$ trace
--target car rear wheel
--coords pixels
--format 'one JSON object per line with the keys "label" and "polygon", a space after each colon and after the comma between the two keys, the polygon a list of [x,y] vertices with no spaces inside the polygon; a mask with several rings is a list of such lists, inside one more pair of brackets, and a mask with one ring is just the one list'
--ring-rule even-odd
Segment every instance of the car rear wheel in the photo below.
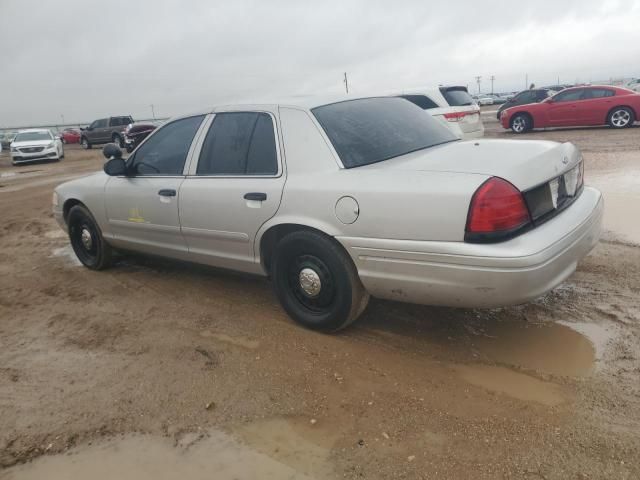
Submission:
{"label": "car rear wheel", "polygon": [[531,121],[528,115],[524,114],[517,114],[510,120],[510,127],[513,132],[519,134],[527,132],[531,129]]}
{"label": "car rear wheel", "polygon": [[355,266],[342,247],[326,236],[310,231],[299,231],[288,234],[277,243],[272,262],[272,278],[277,296],[286,312],[298,323],[308,328],[329,332],[338,331],[356,320],[366,307],[369,297],[358,276]]}
{"label": "car rear wheel", "polygon": [[72,247],[77,257],[83,265],[92,270],[101,270],[109,267],[112,263],[112,248],[104,239],[98,226],[91,214],[83,205],[76,205],[69,211],[67,223],[69,236]]}
{"label": "car rear wheel", "polygon": [[633,111],[626,107],[618,107],[609,112],[608,122],[611,127],[616,128],[625,128],[631,126],[635,120]]}
{"label": "car rear wheel", "polygon": [[83,149],[91,149],[92,147],[91,143],[90,143],[86,137],[82,137],[80,142]]}

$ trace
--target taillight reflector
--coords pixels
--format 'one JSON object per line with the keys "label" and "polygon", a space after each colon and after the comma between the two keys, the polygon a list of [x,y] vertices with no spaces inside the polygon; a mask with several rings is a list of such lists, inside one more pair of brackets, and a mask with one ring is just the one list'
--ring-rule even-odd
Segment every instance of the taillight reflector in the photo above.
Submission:
{"label": "taillight reflector", "polygon": [[530,215],[521,192],[509,182],[499,177],[492,177],[480,186],[473,195],[469,209],[467,220],[465,240],[472,242],[487,242],[503,240],[513,236],[518,231],[531,223]]}
{"label": "taillight reflector", "polygon": [[446,113],[443,115],[447,121],[452,122],[456,122],[460,121],[465,117],[468,115],[475,115],[479,112],[473,111],[464,111],[462,112],[458,112]]}

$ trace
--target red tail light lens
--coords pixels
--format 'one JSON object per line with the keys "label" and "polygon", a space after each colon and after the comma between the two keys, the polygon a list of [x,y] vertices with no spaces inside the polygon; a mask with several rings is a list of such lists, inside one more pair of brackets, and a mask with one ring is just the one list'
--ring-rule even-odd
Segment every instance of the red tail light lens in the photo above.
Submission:
{"label": "red tail light lens", "polygon": [[531,224],[531,218],[521,192],[509,182],[499,177],[492,177],[480,186],[472,197],[467,219],[465,241],[472,242],[493,242],[507,239],[513,237],[522,229]]}
{"label": "red tail light lens", "polygon": [[462,120],[467,114],[472,114],[476,112],[471,113],[465,112],[453,112],[451,113],[445,113],[444,116],[447,121],[452,122],[458,122]]}

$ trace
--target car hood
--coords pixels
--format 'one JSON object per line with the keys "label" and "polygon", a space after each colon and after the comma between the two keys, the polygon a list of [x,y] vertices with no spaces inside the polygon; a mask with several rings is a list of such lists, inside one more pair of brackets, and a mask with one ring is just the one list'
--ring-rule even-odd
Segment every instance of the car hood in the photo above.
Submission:
{"label": "car hood", "polygon": [[45,140],[25,141],[13,142],[11,143],[11,147],[26,147],[45,146],[55,140],[49,139],[49,140]]}
{"label": "car hood", "polygon": [[573,144],[533,140],[514,140],[480,139],[481,140],[453,142],[407,154],[399,157],[367,166],[362,168],[383,168],[416,171],[450,172],[496,176],[506,179],[522,191],[541,184],[569,170],[578,163],[581,156],[579,151]]}

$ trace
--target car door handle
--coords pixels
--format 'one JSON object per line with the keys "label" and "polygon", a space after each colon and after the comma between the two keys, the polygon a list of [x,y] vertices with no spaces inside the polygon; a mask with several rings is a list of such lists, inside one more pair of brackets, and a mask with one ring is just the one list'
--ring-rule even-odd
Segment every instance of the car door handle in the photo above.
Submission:
{"label": "car door handle", "polygon": [[176,190],[172,189],[162,189],[157,193],[161,196],[168,197],[175,197],[177,193],[176,194]]}
{"label": "car door handle", "polygon": [[268,198],[266,193],[256,192],[249,192],[251,193],[247,193],[244,195],[244,199],[249,200],[260,201],[264,201]]}

